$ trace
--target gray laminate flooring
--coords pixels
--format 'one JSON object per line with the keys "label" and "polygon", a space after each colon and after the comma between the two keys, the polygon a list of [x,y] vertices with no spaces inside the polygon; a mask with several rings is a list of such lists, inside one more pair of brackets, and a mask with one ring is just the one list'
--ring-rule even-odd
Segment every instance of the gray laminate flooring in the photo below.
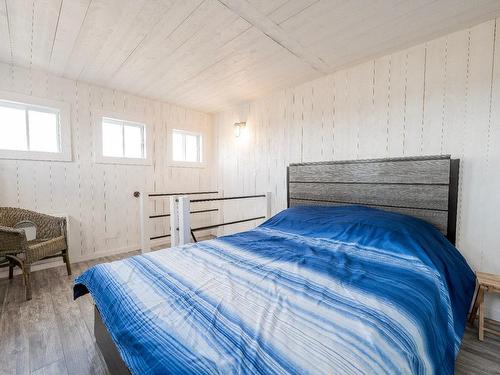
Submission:
{"label": "gray laminate flooring", "polygon": [[[73,278],[66,275],[65,266],[33,272],[33,299],[28,302],[24,300],[24,289],[21,276],[15,276],[13,280],[0,279],[0,374],[34,374],[38,375],[47,374],[53,375],[64,374],[72,375],[85,374],[108,374],[107,368],[93,337],[93,304],[90,296],[84,296],[73,302],[72,293]],[[478,342],[475,328],[467,327],[460,354],[456,363],[456,374],[500,374],[500,338],[487,333],[485,342]],[[135,253],[129,253],[124,255],[107,257],[91,261],[73,264],[73,274],[78,275],[94,264],[119,259]],[[500,325],[490,321],[489,325],[496,325],[499,330]]]}

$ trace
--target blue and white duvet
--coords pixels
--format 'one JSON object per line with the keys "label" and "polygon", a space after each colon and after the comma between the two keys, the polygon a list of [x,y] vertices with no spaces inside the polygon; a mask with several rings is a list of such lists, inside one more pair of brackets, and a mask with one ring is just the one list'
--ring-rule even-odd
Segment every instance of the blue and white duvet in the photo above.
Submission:
{"label": "blue and white duvet", "polygon": [[195,373],[200,374],[224,373],[295,374],[452,374],[464,329],[466,315],[474,290],[475,276],[460,253],[432,226],[414,218],[358,206],[345,207],[297,207],[285,210],[253,230],[212,240],[164,250],[92,267],[75,280],[75,298],[90,292],[121,355],[133,374]]}

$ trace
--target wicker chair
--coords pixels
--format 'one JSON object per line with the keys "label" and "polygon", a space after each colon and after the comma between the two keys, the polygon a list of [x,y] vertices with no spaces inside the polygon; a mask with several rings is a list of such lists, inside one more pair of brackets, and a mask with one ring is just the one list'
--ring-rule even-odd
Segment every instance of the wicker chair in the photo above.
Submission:
{"label": "wicker chair", "polygon": [[8,267],[9,265],[9,260],[4,256],[2,257],[0,257],[0,268],[4,267]]}
{"label": "wicker chair", "polygon": [[[66,239],[66,218],[55,217],[19,208],[4,207],[0,207],[0,259],[5,258],[9,260],[9,279],[13,278],[13,268],[17,265],[22,269],[26,292],[26,299],[30,300],[32,296],[30,274],[32,265],[39,260],[62,256],[66,266],[68,275],[71,275],[71,270]],[[31,241],[27,241],[24,229],[14,229],[13,227],[18,223],[25,220],[29,220],[37,226],[37,238]]]}

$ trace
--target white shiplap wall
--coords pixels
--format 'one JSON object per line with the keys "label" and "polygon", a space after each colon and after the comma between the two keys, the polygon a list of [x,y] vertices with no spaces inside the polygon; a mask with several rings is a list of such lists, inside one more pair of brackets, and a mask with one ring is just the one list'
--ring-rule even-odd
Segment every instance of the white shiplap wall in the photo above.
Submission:
{"label": "white shiplap wall", "polygon": [[[500,274],[500,237],[499,233],[500,213],[500,42],[498,35],[499,21],[492,20],[472,28],[349,68],[320,79],[276,93],[258,101],[241,105],[216,116],[219,188],[232,193],[274,192],[273,213],[286,207],[286,165],[292,162],[440,154],[448,154],[461,159],[458,229],[458,247],[474,269]],[[233,134],[232,123],[247,120],[248,133],[237,140]],[[500,320],[500,303],[489,304],[489,315]],[[231,213],[237,215],[247,208]]]}
{"label": "white shiplap wall", "polygon": [[[213,162],[210,157],[205,168],[177,168],[168,166],[167,155],[171,150],[167,142],[169,129],[176,128],[202,131],[207,155],[212,156],[212,116],[165,103],[150,100],[128,94],[58,77],[41,72],[0,63],[0,90],[70,102],[71,108],[72,146],[73,162],[58,162],[15,160],[0,160],[0,206],[22,207],[48,213],[64,213],[70,215],[70,257],[72,262],[139,248],[139,201],[131,195],[136,191],[196,191],[210,189],[214,184],[211,171]],[[93,117],[99,110],[133,116],[147,123],[149,131],[153,132],[153,144],[148,146],[153,153],[153,162],[151,166],[99,164],[94,162],[93,133],[100,130],[95,128]],[[161,224],[161,219],[157,219],[152,229],[153,234],[160,234],[169,228]],[[156,212],[168,211],[168,201],[156,205]]]}

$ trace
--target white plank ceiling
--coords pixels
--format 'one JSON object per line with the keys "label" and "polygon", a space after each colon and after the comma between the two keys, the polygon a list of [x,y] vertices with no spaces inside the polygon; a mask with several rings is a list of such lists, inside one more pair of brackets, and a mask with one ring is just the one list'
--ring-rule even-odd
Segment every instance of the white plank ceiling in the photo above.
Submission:
{"label": "white plank ceiling", "polygon": [[496,0],[192,0],[0,0],[0,61],[29,68],[46,70],[58,75],[161,100],[167,101],[210,112],[218,111],[240,102],[254,99],[272,91],[306,81],[365,60],[500,16],[500,1]]}

